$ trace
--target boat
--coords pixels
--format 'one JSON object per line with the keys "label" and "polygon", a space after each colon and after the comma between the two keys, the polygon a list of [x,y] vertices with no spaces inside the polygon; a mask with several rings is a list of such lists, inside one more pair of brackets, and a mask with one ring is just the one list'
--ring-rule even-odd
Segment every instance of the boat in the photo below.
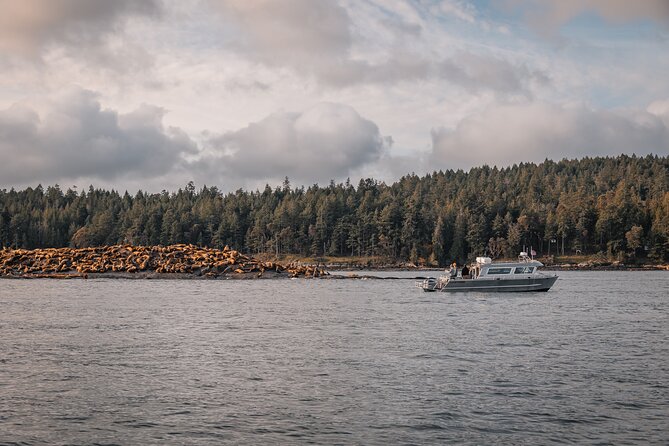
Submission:
{"label": "boat", "polygon": [[541,272],[539,268],[544,267],[543,263],[533,259],[525,252],[521,252],[517,262],[492,262],[491,257],[477,257],[476,262],[470,265],[468,274],[462,275],[462,270],[452,269],[448,273],[437,278],[431,277],[416,283],[416,286],[427,292],[515,292],[548,291],[558,279],[558,275]]}

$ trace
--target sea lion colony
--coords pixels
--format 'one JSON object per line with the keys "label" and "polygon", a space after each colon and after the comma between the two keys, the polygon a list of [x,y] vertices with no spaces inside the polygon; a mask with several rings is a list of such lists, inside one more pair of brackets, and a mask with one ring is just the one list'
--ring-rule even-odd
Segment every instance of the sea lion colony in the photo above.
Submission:
{"label": "sea lion colony", "polygon": [[291,264],[285,266],[275,262],[264,262],[242,254],[226,246],[223,250],[182,244],[167,246],[139,246],[121,245],[86,248],[53,248],[29,250],[3,248],[0,252],[0,276],[19,277],[40,277],[59,278],[88,277],[88,274],[117,272],[122,273],[135,273],[144,272],[189,274],[213,278],[221,276],[231,276],[254,272],[259,278],[267,271],[286,274],[290,277],[318,277],[329,274],[320,267]]}

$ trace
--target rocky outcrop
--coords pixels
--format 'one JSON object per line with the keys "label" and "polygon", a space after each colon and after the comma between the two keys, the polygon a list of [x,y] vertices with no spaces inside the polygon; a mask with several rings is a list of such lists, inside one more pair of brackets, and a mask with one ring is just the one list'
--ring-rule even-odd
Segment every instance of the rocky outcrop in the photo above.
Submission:
{"label": "rocky outcrop", "polygon": [[325,270],[316,266],[294,264],[282,265],[272,261],[264,262],[242,254],[226,246],[223,250],[181,244],[168,246],[141,246],[121,245],[86,248],[53,248],[29,250],[17,249],[0,249],[0,276],[10,277],[69,278],[118,273],[124,277],[135,274],[155,273],[154,276],[177,274],[211,278],[240,276],[249,277],[262,277],[267,273],[289,277],[320,277],[328,274]]}

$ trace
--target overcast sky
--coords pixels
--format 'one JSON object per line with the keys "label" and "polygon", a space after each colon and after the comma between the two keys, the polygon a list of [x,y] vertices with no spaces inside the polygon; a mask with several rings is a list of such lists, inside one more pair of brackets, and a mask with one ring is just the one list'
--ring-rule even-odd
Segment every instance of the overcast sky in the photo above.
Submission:
{"label": "overcast sky", "polygon": [[665,0],[339,0],[0,0],[0,188],[52,185],[157,191],[178,189],[189,181],[226,190],[279,185],[287,175],[294,186],[371,177],[391,183],[405,174],[487,165],[507,166],[517,162],[621,154],[669,154],[669,1]]}

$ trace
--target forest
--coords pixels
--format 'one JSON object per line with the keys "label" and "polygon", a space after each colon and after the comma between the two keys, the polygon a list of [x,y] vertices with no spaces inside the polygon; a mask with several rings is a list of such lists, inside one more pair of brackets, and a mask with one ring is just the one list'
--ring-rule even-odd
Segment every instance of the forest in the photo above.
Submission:
{"label": "forest", "polygon": [[503,168],[483,166],[466,171],[446,170],[420,176],[410,173],[391,185],[365,178],[357,184],[332,182],[326,186],[292,187],[288,178],[278,187],[267,186],[262,190],[224,193],[214,186],[197,189],[192,182],[175,192],[123,194],[111,189],[63,190],[57,185],[19,190],[0,190],[0,246],[13,248],[82,247],[117,244],[166,245],[181,243],[220,248],[226,245],[247,253],[293,254],[305,257],[334,256],[377,256],[391,260],[437,265],[461,262],[484,253],[494,258],[516,256],[523,247],[534,249],[539,256],[600,253],[613,260],[665,262],[669,260],[669,157],[645,156],[617,156],[518,164]]}

